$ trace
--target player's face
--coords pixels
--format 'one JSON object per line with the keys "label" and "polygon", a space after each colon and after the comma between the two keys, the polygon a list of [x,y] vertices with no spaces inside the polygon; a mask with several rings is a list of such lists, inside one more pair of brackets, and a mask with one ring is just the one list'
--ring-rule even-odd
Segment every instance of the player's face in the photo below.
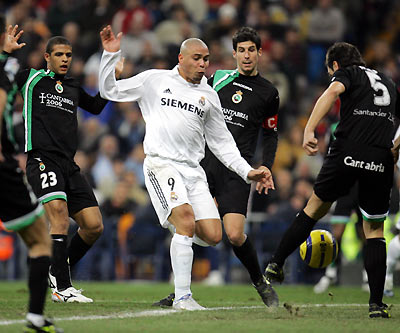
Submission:
{"label": "player's face", "polygon": [[68,45],[58,44],[53,47],[51,54],[45,53],[45,59],[47,63],[47,68],[54,72],[55,74],[64,75],[68,72],[71,63],[72,57],[72,47]]}
{"label": "player's face", "polygon": [[245,75],[250,76],[258,74],[257,68],[258,64],[258,60],[261,55],[261,47],[258,51],[255,43],[251,41],[244,41],[246,42],[241,42],[237,44],[237,49],[233,51],[233,55],[236,60],[239,73]]}
{"label": "player's face", "polygon": [[200,44],[196,44],[187,49],[184,54],[179,54],[179,67],[181,76],[187,81],[191,83],[199,84],[205,73],[205,71],[209,65],[209,52],[208,48]]}

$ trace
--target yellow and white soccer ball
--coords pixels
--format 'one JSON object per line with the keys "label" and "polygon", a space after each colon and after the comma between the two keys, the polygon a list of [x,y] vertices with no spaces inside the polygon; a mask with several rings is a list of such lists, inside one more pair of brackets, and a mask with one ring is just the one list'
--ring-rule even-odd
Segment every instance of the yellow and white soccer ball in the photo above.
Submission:
{"label": "yellow and white soccer ball", "polygon": [[326,230],[313,230],[307,240],[300,245],[300,255],[303,261],[308,265],[313,268],[323,268],[328,266],[332,262],[336,259],[338,252],[338,247],[336,241],[330,232]]}

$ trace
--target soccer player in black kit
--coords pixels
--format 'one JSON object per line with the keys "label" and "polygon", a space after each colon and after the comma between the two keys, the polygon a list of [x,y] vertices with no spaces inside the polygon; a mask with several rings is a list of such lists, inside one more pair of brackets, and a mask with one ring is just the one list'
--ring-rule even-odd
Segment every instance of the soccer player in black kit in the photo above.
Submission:
{"label": "soccer player in black kit", "polygon": [[[16,145],[12,122],[13,103],[15,94],[12,82],[11,83],[8,76],[15,73],[6,73],[4,69],[9,55],[3,52],[1,56],[0,67],[0,185],[0,218],[7,230],[12,230],[18,233],[28,248],[28,277],[29,299],[28,312],[26,316],[27,323],[24,332],[64,332],[49,321],[43,315],[48,283],[47,279],[51,254],[51,240],[44,215],[43,206],[39,203],[27,181],[25,176],[21,169],[17,160],[13,157],[16,152]],[[17,34],[17,26],[13,27],[9,26],[5,34],[5,17],[0,14],[0,40],[5,52],[14,50],[24,47],[24,43],[18,44],[22,31]]]}
{"label": "soccer player in black kit", "polygon": [[[94,97],[87,94],[75,79],[67,75],[72,59],[72,47],[69,41],[63,37],[57,36],[49,39],[44,56],[47,63],[47,69],[29,69],[19,72],[16,76],[16,82],[24,100],[23,114],[25,129],[25,151],[28,156],[26,169],[28,180],[39,200],[43,205],[50,223],[50,233],[53,240],[53,255],[49,274],[50,286],[52,290],[52,300],[56,302],[77,302],[88,303],[93,301],[71,285],[70,270],[85,254],[100,235],[103,229],[102,219],[98,204],[91,188],[74,161],[74,157],[77,147],[77,110],[78,106],[94,114],[99,114],[108,101],[101,98],[99,94]],[[69,225],[69,217],[73,218],[79,226],[77,233],[73,236],[67,248],[67,237]]]}
{"label": "soccer player in black kit", "polygon": [[327,50],[326,63],[328,72],[332,77],[330,85],[317,101],[305,128],[303,146],[309,156],[318,153],[318,141],[313,133],[317,125],[330,109],[335,100],[340,96],[341,103],[340,121],[335,132],[336,139],[330,146],[314,186],[314,191],[305,207],[298,215],[283,236],[277,249],[265,271],[266,279],[282,282],[284,277],[282,268],[286,259],[300,244],[306,240],[317,221],[327,213],[332,203],[340,197],[348,193],[351,187],[357,182],[359,190],[358,197],[359,206],[363,217],[363,227],[366,239],[364,258],[364,265],[367,272],[370,290],[369,309],[369,317],[390,318],[387,306],[382,301],[386,269],[386,245],[383,233],[384,222],[388,213],[394,168],[394,161],[397,160],[400,140],[392,142],[395,130],[394,117],[399,117],[400,113],[398,94],[395,84],[382,73],[366,68],[363,60],[357,48],[351,44],[340,42],[333,45]]}
{"label": "soccer player in black kit", "polygon": [[[257,32],[249,27],[241,27],[233,37],[233,55],[237,63],[237,70],[217,70],[208,82],[218,93],[227,126],[233,136],[242,156],[250,163],[254,155],[260,129],[262,129],[263,143],[263,157],[262,166],[269,174],[274,160],[278,141],[277,128],[277,117],[279,105],[279,95],[277,89],[267,80],[260,76],[257,69],[259,56],[261,56],[261,41]],[[244,232],[244,228],[250,190],[250,185],[245,183],[241,178],[221,164],[207,147],[205,157],[201,164],[206,173],[211,193],[216,200],[219,212],[224,224],[224,228],[235,254],[248,271],[252,282],[263,301],[268,306],[278,306],[278,297],[268,281],[263,277],[258,260],[257,254],[250,240]],[[166,298],[153,305],[172,305],[173,293]],[[274,185],[271,176],[269,187],[273,189]],[[269,188],[265,188],[266,195]],[[259,189],[260,193],[264,189]]]}

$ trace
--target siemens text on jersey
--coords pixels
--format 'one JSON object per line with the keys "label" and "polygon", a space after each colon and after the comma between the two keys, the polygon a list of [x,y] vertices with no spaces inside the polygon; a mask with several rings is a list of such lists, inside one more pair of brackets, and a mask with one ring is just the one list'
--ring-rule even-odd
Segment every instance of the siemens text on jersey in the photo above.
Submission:
{"label": "siemens text on jersey", "polygon": [[204,115],[204,110],[200,109],[200,108],[192,104],[185,102],[183,102],[179,100],[167,98],[163,97],[162,99],[161,97],[161,105],[164,106],[169,106],[174,107],[188,111],[198,115],[202,119]]}

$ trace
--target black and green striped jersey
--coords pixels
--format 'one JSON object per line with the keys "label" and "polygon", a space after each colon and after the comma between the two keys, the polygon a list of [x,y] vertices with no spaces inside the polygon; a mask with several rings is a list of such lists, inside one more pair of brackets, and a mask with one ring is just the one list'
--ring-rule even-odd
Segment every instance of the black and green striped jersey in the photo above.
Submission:
{"label": "black and green striped jersey", "polygon": [[274,159],[278,141],[277,126],[277,120],[279,105],[279,95],[277,89],[267,80],[258,74],[255,76],[248,76],[240,74],[237,70],[218,70],[207,82],[218,92],[222,107],[226,124],[233,136],[242,156],[250,163],[255,153],[258,136],[261,127],[262,128],[263,144],[263,159],[262,164],[271,169]]}
{"label": "black and green striped jersey", "polygon": [[23,116],[25,131],[25,152],[36,150],[40,150],[59,153],[70,158],[74,157],[77,147],[78,128],[77,115],[77,110],[78,106],[94,114],[99,114],[107,103],[107,100],[101,98],[99,94],[94,97],[87,94],[75,79],[67,76],[60,76],[49,70],[40,70],[30,69],[18,73],[16,77],[16,81],[24,99]]}
{"label": "black and green striped jersey", "polygon": [[1,70],[0,87],[6,91],[7,95],[7,99],[5,107],[3,111],[2,120],[1,144],[2,148],[2,153],[8,156],[11,156],[18,151],[18,146],[15,137],[14,125],[13,120],[14,103],[16,94],[18,90],[16,85],[13,81],[16,74],[19,68],[19,64],[17,59],[6,55],[1,54],[0,64]]}

